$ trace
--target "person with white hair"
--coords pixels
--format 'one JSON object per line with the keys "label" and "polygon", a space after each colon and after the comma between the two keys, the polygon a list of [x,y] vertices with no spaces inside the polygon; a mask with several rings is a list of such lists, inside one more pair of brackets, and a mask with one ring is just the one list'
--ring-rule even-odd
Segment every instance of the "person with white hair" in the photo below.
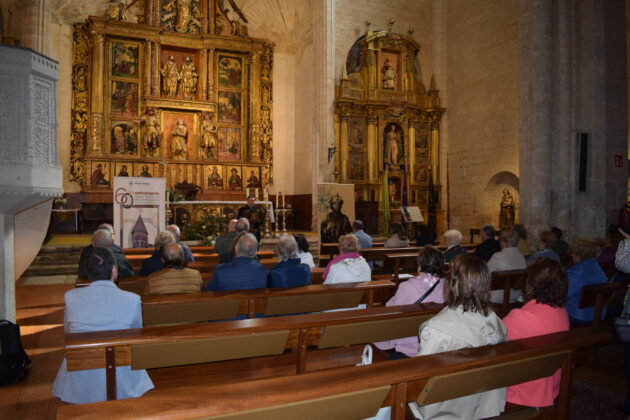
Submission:
{"label": "person with white hair", "polygon": [[149,258],[144,259],[139,274],[141,276],[147,276],[164,268],[164,264],[162,258],[162,250],[167,244],[176,242],[175,236],[170,231],[166,230],[166,231],[159,232],[155,239],[155,249]]}
{"label": "person with white hair", "polygon": [[113,228],[108,224],[104,224],[92,234],[91,244],[83,248],[79,261],[78,272],[78,277],[84,279],[88,277],[88,266],[87,258],[91,251],[96,247],[105,247],[110,249],[113,253],[116,260],[118,272],[118,277],[128,277],[134,275],[132,266],[125,256],[123,255],[122,250],[118,245],[114,244]]}
{"label": "person with white hair", "polygon": [[279,238],[276,247],[277,253],[281,260],[269,273],[268,287],[295,287],[309,285],[311,281],[310,269],[307,265],[302,263],[298,252],[299,250],[297,242],[293,236],[285,234]]}
{"label": "person with white hair", "polygon": [[371,280],[371,271],[370,267],[364,258],[358,254],[360,246],[358,238],[353,233],[340,237],[339,244],[340,254],[330,261],[323,274],[324,284],[348,283],[357,282],[365,282]]}
{"label": "person with white hair", "polygon": [[174,235],[176,243],[180,245],[183,250],[185,259],[188,262],[194,262],[195,260],[192,252],[188,246],[180,242],[181,231],[178,225],[174,224],[170,224],[172,225],[167,226],[166,230],[171,232]]}
{"label": "person with white hair", "polygon": [[462,238],[463,238],[461,232],[455,229],[451,229],[446,231],[443,236],[447,246],[446,250],[443,254],[445,262],[449,262],[458,255],[466,253],[466,250],[461,246]]}
{"label": "person with white hair", "polygon": [[244,290],[266,288],[267,286],[268,269],[263,266],[255,259],[258,247],[258,243],[255,236],[250,233],[243,233],[238,239],[235,246],[235,257],[228,263],[221,264],[215,268],[211,282],[203,289],[207,291],[230,290]]}

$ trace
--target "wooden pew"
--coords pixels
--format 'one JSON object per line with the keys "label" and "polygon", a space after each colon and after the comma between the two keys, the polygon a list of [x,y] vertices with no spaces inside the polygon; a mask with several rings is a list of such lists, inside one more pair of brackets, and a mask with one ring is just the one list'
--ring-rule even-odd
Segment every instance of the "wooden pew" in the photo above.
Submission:
{"label": "wooden pew", "polygon": [[257,313],[267,316],[320,311],[355,307],[362,303],[369,307],[383,304],[394,294],[396,286],[389,280],[377,280],[368,282],[327,285],[312,285],[294,288],[281,288],[234,291],[203,292],[179,294],[142,296],[144,326],[150,326],[164,324],[204,322],[210,320],[233,319],[240,315],[253,319]]}
{"label": "wooden pew", "polygon": [[579,308],[589,308],[594,307],[594,313],[593,326],[597,328],[601,327],[601,316],[604,307],[607,307],[614,303],[623,305],[623,299],[628,289],[629,283],[627,282],[610,282],[602,284],[588,285],[583,287],[579,303]]}
{"label": "wooden pew", "polygon": [[491,290],[503,290],[503,301],[496,310],[499,316],[503,317],[507,315],[510,309],[510,289],[517,289],[522,290],[524,289],[527,277],[527,269],[523,269],[519,270],[497,271],[492,273],[491,282]]}
{"label": "wooden pew", "polygon": [[[294,366],[294,372],[300,374],[305,373],[309,346],[315,346],[319,349],[328,349],[416,335],[420,324],[438,312],[443,305],[428,304],[385,307],[248,320],[122,330],[67,334],[65,350],[68,371],[105,368],[108,399],[115,399],[116,366],[129,366],[133,369],[145,369],[206,363],[237,359],[279,355]],[[286,350],[292,350],[294,354],[282,355]]]}
{"label": "wooden pew", "polygon": [[573,366],[572,357],[577,349],[608,342],[609,336],[602,331],[591,328],[579,328],[568,331],[477,348],[470,348],[359,367],[348,367],[307,373],[299,376],[287,376],[219,385],[198,383],[190,383],[175,389],[156,389],[140,398],[79,405],[63,405],[58,410],[58,419],[93,419],[96,413],[101,418],[170,419],[196,418],[256,420],[295,418],[310,420],[320,419],[339,420],[362,418],[375,415],[379,407],[392,406],[391,419],[405,420],[408,402],[416,401],[420,404],[430,404],[480,392],[512,385],[552,375],[559,367],[562,371],[560,392],[555,405],[539,412],[534,408],[509,405],[503,418],[534,418],[538,417],[568,419]]}
{"label": "wooden pew", "polygon": [[417,261],[418,253],[404,253],[386,254],[385,257],[384,270],[388,272],[392,271],[392,279],[398,284],[400,281],[400,273],[402,269],[415,275],[417,271],[418,267]]}
{"label": "wooden pew", "polygon": [[[196,260],[193,262],[188,264],[188,267],[197,269],[201,271],[204,270],[212,271],[219,263],[219,255],[215,253],[211,254],[204,254],[192,253]],[[131,264],[135,272],[139,272],[143,262],[146,258],[150,258],[151,254],[137,254],[127,256],[127,258]],[[262,251],[258,251],[257,254],[260,260],[270,260],[275,258],[275,252],[264,250]]]}
{"label": "wooden pew", "polygon": [[404,253],[408,254],[413,253],[417,254],[422,247],[411,247],[389,248],[383,248],[375,248],[363,249],[359,251],[360,255],[364,257],[366,261],[381,261],[385,260],[387,254],[397,254]]}

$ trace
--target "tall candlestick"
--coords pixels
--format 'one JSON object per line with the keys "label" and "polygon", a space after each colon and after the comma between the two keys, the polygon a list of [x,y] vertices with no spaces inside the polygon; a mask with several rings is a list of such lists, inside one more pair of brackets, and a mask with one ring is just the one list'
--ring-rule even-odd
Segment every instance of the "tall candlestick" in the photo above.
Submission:
{"label": "tall candlestick", "polygon": [[281,192],[278,192],[276,195],[276,208],[279,208],[279,201]]}
{"label": "tall candlestick", "polygon": [[285,195],[283,192],[282,197],[282,208],[286,208]]}

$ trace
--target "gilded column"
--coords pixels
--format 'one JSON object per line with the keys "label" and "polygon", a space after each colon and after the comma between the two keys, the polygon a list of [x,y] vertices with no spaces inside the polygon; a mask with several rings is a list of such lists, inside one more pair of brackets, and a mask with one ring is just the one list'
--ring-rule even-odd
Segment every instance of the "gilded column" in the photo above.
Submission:
{"label": "gilded column", "polygon": [[144,90],[143,95],[150,95],[152,91],[152,84],[153,82],[151,72],[152,64],[151,60],[152,54],[152,45],[151,41],[147,40],[145,42],[145,48],[143,64],[144,70],[144,75],[143,88]]}
{"label": "gilded column", "polygon": [[334,118],[334,130],[335,148],[336,152],[334,156],[335,165],[334,166],[334,170],[335,180],[339,182],[339,178],[341,166],[340,152],[341,148],[340,127],[340,119],[338,113],[335,113]]}
{"label": "gilded column", "polygon": [[207,63],[206,68],[208,69],[207,74],[208,88],[207,97],[209,101],[215,101],[214,88],[214,59],[215,49],[209,49],[207,56]]}
{"label": "gilded column", "polygon": [[207,100],[207,80],[208,66],[204,64],[206,64],[206,60],[207,50],[203,48],[200,53],[200,59],[202,64],[201,66],[199,78],[201,83],[200,89],[202,95],[201,100]]}
{"label": "gilded column", "polygon": [[250,76],[250,104],[249,147],[249,158],[251,161],[260,162],[260,145],[261,143],[259,126],[260,128],[261,100],[261,85],[260,81],[261,75],[261,51],[257,49],[251,55],[249,70]]}
{"label": "gilded column", "polygon": [[439,126],[439,122],[433,122],[431,125],[431,134],[430,155],[431,167],[432,169],[431,174],[433,179],[433,183],[437,185],[439,182]]}
{"label": "gilded column", "polygon": [[340,178],[343,183],[348,179],[348,123],[349,116],[346,110],[342,110],[342,114],[340,116],[340,150],[341,176]]}
{"label": "gilded column", "polygon": [[159,45],[157,41],[152,41],[152,63],[151,67],[152,87],[152,96],[160,96],[161,92],[160,73],[160,49]]}
{"label": "gilded column", "polygon": [[376,65],[375,61],[376,59],[374,51],[368,50],[367,54],[366,61],[368,68],[368,90],[370,91],[377,88],[377,84],[376,79],[377,81],[376,72]]}
{"label": "gilded column", "polygon": [[377,182],[377,162],[378,148],[377,135],[378,119],[377,115],[372,112],[368,115],[367,138],[367,149],[368,171],[368,182]]}
{"label": "gilded column", "polygon": [[416,122],[415,118],[410,118],[408,122],[408,148],[407,146],[408,154],[408,168],[407,172],[409,181],[415,180],[415,142],[417,133],[416,132]]}
{"label": "gilded column", "polygon": [[104,100],[103,89],[103,75],[105,62],[104,61],[105,36],[100,33],[93,33],[94,39],[93,45],[92,60],[91,106],[90,123],[90,143],[89,154],[94,155],[99,155],[103,154],[104,144],[103,146],[104,136],[104,123],[103,104]]}

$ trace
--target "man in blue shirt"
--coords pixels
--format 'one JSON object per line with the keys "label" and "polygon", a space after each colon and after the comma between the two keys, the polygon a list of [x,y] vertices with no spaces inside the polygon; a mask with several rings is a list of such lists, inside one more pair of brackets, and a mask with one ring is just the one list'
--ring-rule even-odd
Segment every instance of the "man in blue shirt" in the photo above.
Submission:
{"label": "man in blue shirt", "polygon": [[352,225],[354,235],[358,238],[361,249],[371,248],[373,240],[371,236],[367,234],[364,230],[364,223],[360,220],[355,220]]}
{"label": "man in blue shirt", "polygon": [[208,291],[231,290],[242,290],[266,288],[267,284],[268,269],[263,266],[255,260],[258,244],[254,235],[250,233],[244,233],[239,238],[235,248],[235,257],[228,263],[221,264],[215,268],[211,281],[204,290]]}

